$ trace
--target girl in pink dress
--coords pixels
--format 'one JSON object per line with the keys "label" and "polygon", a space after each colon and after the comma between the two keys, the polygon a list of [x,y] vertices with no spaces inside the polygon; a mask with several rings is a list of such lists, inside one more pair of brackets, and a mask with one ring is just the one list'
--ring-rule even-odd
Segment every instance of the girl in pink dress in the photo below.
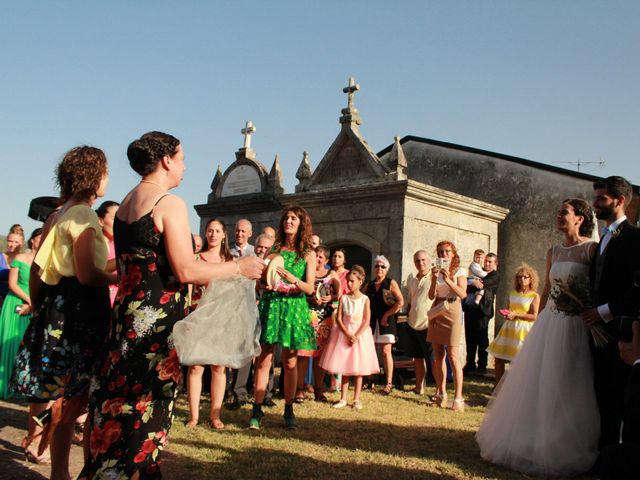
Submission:
{"label": "girl in pink dress", "polygon": [[370,313],[369,298],[360,292],[365,276],[364,268],[355,264],[346,278],[349,292],[340,298],[336,322],[320,362],[321,367],[328,372],[342,374],[342,387],[340,400],[332,405],[333,408],[344,408],[347,404],[347,396],[349,384],[349,377],[355,377],[353,409],[362,410],[362,404],[359,399],[362,386],[362,377],[380,372],[371,329],[369,325]]}

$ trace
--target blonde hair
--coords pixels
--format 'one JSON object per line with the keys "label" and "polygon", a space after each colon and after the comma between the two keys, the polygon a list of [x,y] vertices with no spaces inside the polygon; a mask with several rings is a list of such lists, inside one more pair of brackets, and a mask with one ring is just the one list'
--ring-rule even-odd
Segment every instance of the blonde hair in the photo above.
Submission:
{"label": "blonde hair", "polygon": [[520,287],[518,280],[518,275],[524,274],[530,276],[530,286],[531,290],[537,292],[539,285],[539,276],[536,270],[528,264],[523,262],[518,268],[515,273],[514,278],[514,289],[518,290]]}

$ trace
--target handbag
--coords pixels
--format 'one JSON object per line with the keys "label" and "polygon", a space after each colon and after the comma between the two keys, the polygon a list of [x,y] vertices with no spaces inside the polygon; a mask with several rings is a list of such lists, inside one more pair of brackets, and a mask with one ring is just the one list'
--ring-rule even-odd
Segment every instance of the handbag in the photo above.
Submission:
{"label": "handbag", "polygon": [[431,321],[437,318],[445,315],[450,309],[449,303],[446,299],[431,308],[427,313],[428,320]]}
{"label": "handbag", "polygon": [[382,292],[383,300],[386,305],[390,307],[391,307],[396,304],[397,300],[395,296],[393,294],[390,289],[384,289],[383,287]]}

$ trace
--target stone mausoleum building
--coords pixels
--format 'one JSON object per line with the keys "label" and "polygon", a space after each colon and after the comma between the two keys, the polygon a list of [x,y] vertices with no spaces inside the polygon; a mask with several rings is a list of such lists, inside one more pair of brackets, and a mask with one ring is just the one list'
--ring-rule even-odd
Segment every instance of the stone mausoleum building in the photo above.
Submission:
{"label": "stone mausoleum building", "polygon": [[[219,168],[213,180],[207,203],[194,206],[201,219],[201,231],[209,219],[218,217],[231,227],[239,218],[248,218],[254,225],[254,237],[267,225],[276,226],[284,206],[297,204],[306,208],[311,215],[314,230],[330,248],[346,248],[348,264],[358,263],[370,270],[374,256],[383,253],[391,262],[390,277],[404,283],[408,275],[414,271],[412,256],[417,249],[425,249],[434,257],[437,242],[444,239],[451,240],[457,246],[464,268],[470,263],[475,249],[480,248],[498,253],[503,280],[497,299],[498,306],[506,305],[507,293],[512,287],[512,274],[521,262],[526,261],[544,275],[546,250],[560,239],[555,229],[555,212],[563,199],[573,197],[592,198],[592,184],[596,177],[519,158],[414,136],[396,137],[391,145],[376,154],[360,133],[361,118],[354,104],[354,94],[360,87],[351,79],[343,90],[348,96],[347,107],[341,110],[339,133],[316,168],[312,170],[306,151],[296,174],[298,181],[295,192],[286,193],[282,186],[282,173],[277,156],[270,171],[260,162],[251,146],[251,136],[255,130],[250,121],[242,131],[245,136],[244,146],[235,153],[236,161],[222,173]],[[627,214],[632,222],[638,222],[638,201],[637,196]]]}

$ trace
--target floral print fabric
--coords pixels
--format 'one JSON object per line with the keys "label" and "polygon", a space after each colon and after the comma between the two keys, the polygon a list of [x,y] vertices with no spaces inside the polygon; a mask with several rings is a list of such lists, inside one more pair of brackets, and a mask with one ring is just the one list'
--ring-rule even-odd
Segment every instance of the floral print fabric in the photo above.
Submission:
{"label": "floral print fabric", "polygon": [[96,366],[96,362],[108,330],[110,306],[108,287],[93,287],[81,285],[75,277],[63,277],[57,285],[42,284],[40,293],[42,302],[32,316],[24,335],[17,354],[12,383],[13,390],[32,399],[54,400],[64,395],[68,397],[80,393],[88,384],[89,379]]}
{"label": "floral print fabric", "polygon": [[125,224],[116,217],[114,228],[120,283],[116,301],[106,357],[101,367],[92,381],[89,415],[90,429],[90,458],[79,478],[150,479],[160,478],[160,458],[172,420],[174,402],[181,379],[181,368],[172,337],[173,325],[185,316],[186,287],[175,280],[165,253],[163,237],[155,229],[151,215],[148,214],[132,224]]}

